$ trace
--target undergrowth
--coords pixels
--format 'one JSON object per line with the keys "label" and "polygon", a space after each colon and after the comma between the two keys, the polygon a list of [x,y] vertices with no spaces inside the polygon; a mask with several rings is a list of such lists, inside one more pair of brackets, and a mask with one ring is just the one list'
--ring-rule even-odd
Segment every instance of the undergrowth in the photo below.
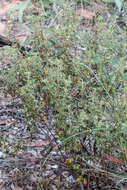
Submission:
{"label": "undergrowth", "polygon": [[[127,106],[126,102],[127,96],[127,75],[126,71],[127,57],[127,36],[125,31],[119,28],[116,22],[116,17],[112,15],[108,24],[102,16],[98,16],[94,25],[91,30],[84,32],[81,23],[81,18],[76,14],[74,3],[68,4],[67,0],[58,4],[54,1],[50,6],[45,8],[45,4],[38,2],[24,13],[25,21],[32,20],[33,24],[32,29],[32,34],[29,40],[32,50],[26,53],[24,57],[18,54],[14,54],[14,63],[10,69],[4,71],[4,79],[8,92],[14,97],[19,97],[23,99],[28,119],[31,119],[31,125],[36,125],[37,121],[41,121],[41,113],[43,113],[46,120],[47,114],[45,111],[47,107],[54,108],[55,128],[65,150],[72,154],[66,161],[79,175],[83,175],[84,167],[84,163],[92,160],[92,167],[96,166],[97,162],[100,162],[106,153],[123,160],[123,164],[127,163]],[[33,21],[30,14],[34,10],[36,14]],[[88,143],[91,150],[87,149]]]}

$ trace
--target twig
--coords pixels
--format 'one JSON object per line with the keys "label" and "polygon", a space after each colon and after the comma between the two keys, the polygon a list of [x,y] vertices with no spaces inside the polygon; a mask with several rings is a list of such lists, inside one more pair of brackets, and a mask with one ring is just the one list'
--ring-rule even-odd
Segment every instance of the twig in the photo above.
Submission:
{"label": "twig", "polygon": [[49,24],[48,28],[52,26],[56,19],[61,13],[63,10],[61,9],[55,17],[55,18],[52,19],[50,24]]}

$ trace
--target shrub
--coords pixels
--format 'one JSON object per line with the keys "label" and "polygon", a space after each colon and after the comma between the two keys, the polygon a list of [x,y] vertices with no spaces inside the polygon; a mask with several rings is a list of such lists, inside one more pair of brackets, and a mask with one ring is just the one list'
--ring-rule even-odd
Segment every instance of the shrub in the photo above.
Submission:
{"label": "shrub", "polygon": [[[41,5],[33,8],[40,12],[36,16],[34,26],[33,35],[30,40],[30,44],[32,44],[33,49],[24,57],[17,58],[15,63],[9,70],[4,72],[5,83],[9,92],[15,97],[20,96],[24,101],[28,118],[32,118],[35,123],[40,120],[40,114],[45,112],[45,107],[54,108],[55,114],[54,113],[56,130],[66,151],[70,152],[75,162],[71,161],[73,169],[81,172],[82,163],[91,159],[96,163],[96,158],[107,152],[111,152],[119,157],[123,155],[126,160],[126,151],[122,149],[126,146],[127,134],[126,123],[126,113],[127,109],[126,100],[127,92],[126,78],[127,78],[125,70],[127,58],[127,38],[126,33],[118,28],[114,16],[107,24],[102,17],[98,17],[95,25],[92,30],[84,33],[80,25],[80,21],[75,13],[75,6],[68,6],[67,1],[62,4],[53,4],[51,10],[47,9],[43,13]],[[88,151],[85,141],[90,144],[92,150]],[[27,20],[27,12],[25,17]],[[121,150],[117,153],[117,149]]]}

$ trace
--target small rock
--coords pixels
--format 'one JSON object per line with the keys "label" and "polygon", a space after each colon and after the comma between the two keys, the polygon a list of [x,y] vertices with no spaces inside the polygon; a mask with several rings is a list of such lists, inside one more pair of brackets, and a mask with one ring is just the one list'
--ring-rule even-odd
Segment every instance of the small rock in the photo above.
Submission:
{"label": "small rock", "polygon": [[45,171],[43,175],[46,176],[54,174],[53,173],[53,171],[46,171],[46,173]]}
{"label": "small rock", "polygon": [[46,165],[46,170],[50,170],[51,169],[51,165]]}
{"label": "small rock", "polygon": [[0,152],[0,158],[4,159],[5,157],[6,159],[6,155],[2,152]]}
{"label": "small rock", "polygon": [[65,179],[70,183],[75,183],[75,180],[72,175],[69,176]]}
{"label": "small rock", "polygon": [[54,165],[50,167],[53,169],[57,169],[58,167],[58,165]]}

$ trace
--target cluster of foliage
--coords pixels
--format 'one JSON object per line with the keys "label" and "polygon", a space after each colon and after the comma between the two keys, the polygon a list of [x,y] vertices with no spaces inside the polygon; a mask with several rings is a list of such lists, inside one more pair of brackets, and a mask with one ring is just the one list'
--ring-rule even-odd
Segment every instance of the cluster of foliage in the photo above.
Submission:
{"label": "cluster of foliage", "polygon": [[[91,30],[84,32],[80,19],[76,13],[74,3],[71,4],[66,1],[64,3],[53,1],[50,7],[39,1],[30,7],[24,14],[24,18],[27,23],[32,20],[33,25],[30,25],[32,33],[29,43],[33,49],[29,52],[26,52],[26,56],[22,57],[18,53],[14,53],[13,60],[13,64],[10,69],[6,70],[4,74],[5,83],[10,94],[14,97],[21,97],[25,103],[25,107],[28,118],[32,121],[32,125],[41,120],[41,112],[46,117],[46,108],[54,108],[54,113],[56,130],[66,151],[71,152],[72,158],[67,161],[73,169],[81,174],[83,166],[82,163],[86,162],[91,159],[95,163],[97,158],[104,155],[107,152],[124,159],[126,164],[127,158],[127,106],[126,102],[127,94],[127,86],[126,82],[127,78],[126,68],[127,60],[127,36],[125,31],[119,28],[116,22],[116,18],[114,15],[107,23],[102,15],[96,18],[96,23]],[[91,153],[87,151],[87,147],[83,144],[86,138],[89,143],[95,143]],[[35,15],[33,20],[33,14]]]}

